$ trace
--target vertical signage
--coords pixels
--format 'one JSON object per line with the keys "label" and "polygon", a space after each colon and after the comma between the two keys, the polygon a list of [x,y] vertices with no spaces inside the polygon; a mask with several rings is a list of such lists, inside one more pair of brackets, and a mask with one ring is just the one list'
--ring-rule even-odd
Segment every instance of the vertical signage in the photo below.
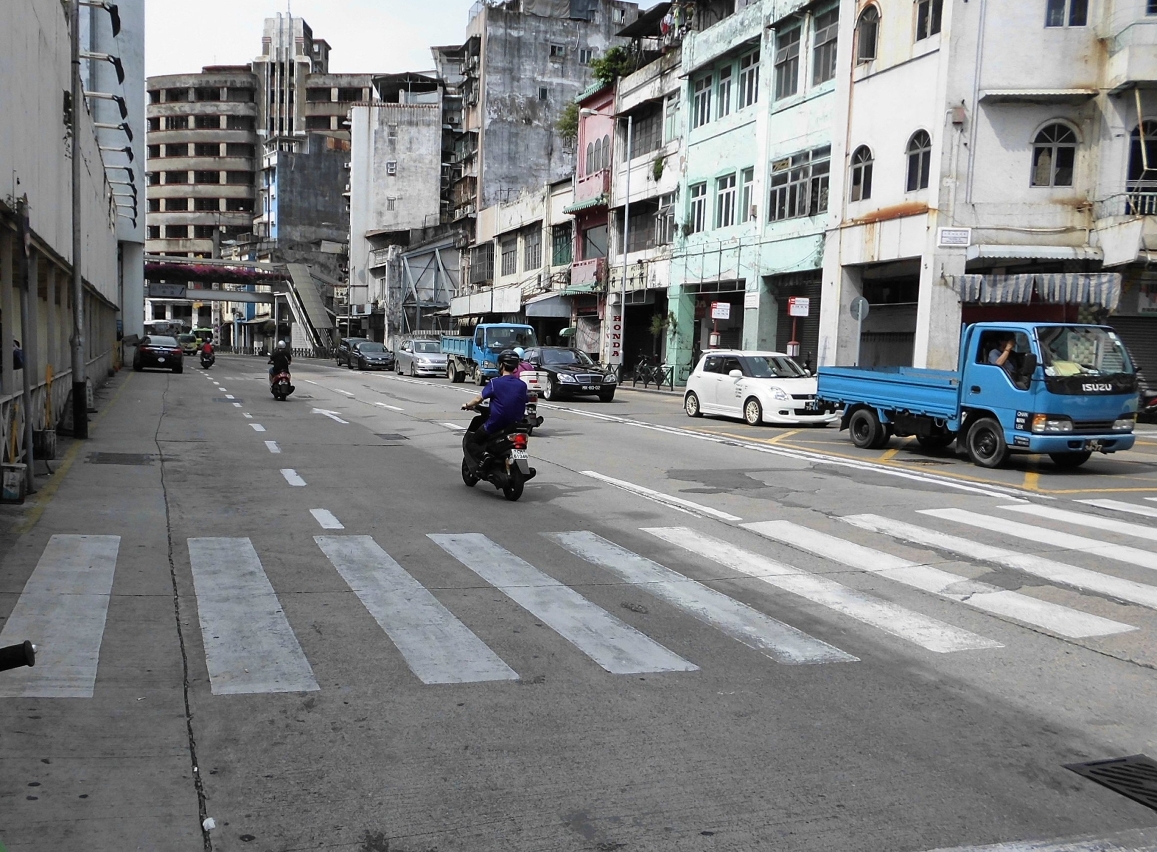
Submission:
{"label": "vertical signage", "polygon": [[605,310],[604,325],[604,333],[606,340],[607,364],[616,365],[623,363],[623,308],[622,304],[608,305]]}

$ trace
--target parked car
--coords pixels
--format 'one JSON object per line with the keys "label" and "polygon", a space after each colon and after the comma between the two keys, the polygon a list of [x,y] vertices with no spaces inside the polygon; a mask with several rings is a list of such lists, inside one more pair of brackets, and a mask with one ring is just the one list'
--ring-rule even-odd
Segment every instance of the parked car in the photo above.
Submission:
{"label": "parked car", "polygon": [[396,356],[395,369],[399,374],[406,373],[411,376],[442,376],[447,374],[447,356],[442,351],[440,342],[436,340],[415,339],[404,341],[398,349]]}
{"label": "parked car", "polygon": [[395,356],[390,350],[386,349],[382,343],[371,341],[355,344],[351,352],[350,358],[351,362],[350,367],[359,370],[384,369],[388,370],[393,368],[395,363]]}
{"label": "parked car", "polygon": [[350,354],[351,350],[357,345],[361,343],[370,342],[365,338],[342,338],[339,343],[335,353],[335,361],[337,366],[346,366],[352,368]]}
{"label": "parked car", "polygon": [[547,400],[555,400],[563,396],[580,395],[597,395],[602,402],[611,402],[618,384],[614,372],[596,362],[583,351],[565,347],[543,346],[527,350],[523,359],[534,365],[536,370],[548,374],[543,389],[543,397]]}
{"label": "parked car", "polygon": [[183,347],[175,337],[150,335],[141,339],[137,346],[133,361],[133,369],[138,372],[147,367],[155,367],[171,370],[175,373],[183,373]]}
{"label": "parked car", "polygon": [[190,333],[184,333],[177,336],[177,340],[184,354],[196,354],[199,348],[200,344],[196,336]]}
{"label": "parked car", "polygon": [[784,353],[760,351],[723,351],[716,350],[705,354],[687,380],[684,402],[685,412],[692,417],[710,414],[741,418],[751,425],[766,423],[789,425],[826,425],[837,421],[838,416],[833,408],[816,400],[817,380],[794,360]]}

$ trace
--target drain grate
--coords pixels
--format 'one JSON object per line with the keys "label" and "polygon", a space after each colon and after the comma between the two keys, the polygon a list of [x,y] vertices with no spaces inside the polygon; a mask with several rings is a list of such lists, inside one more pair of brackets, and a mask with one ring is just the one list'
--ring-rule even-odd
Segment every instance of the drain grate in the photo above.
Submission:
{"label": "drain grate", "polygon": [[1066,764],[1066,768],[1152,809],[1157,810],[1157,762],[1145,755],[1140,754],[1119,758],[1076,764]]}
{"label": "drain grate", "polygon": [[101,452],[94,452],[89,454],[87,462],[91,464],[123,465],[136,466],[147,466],[153,463],[155,456],[150,454],[117,453]]}

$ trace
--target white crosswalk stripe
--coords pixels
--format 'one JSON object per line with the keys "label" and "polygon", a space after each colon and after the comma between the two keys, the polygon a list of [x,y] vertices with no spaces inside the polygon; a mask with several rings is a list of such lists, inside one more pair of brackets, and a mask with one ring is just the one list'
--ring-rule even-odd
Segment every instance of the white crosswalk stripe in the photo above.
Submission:
{"label": "white crosswalk stripe", "polygon": [[0,697],[89,698],[93,696],[120,540],[117,536],[54,535],[49,541],[0,633],[0,647],[31,640],[38,650],[35,667],[8,671],[0,680]]}
{"label": "white crosswalk stripe", "polygon": [[871,514],[844,516],[842,520],[855,526],[942,551],[955,553],[969,559],[1025,572],[1064,586],[1107,596],[1157,610],[1157,587],[1104,574],[1031,554],[1024,554]]}
{"label": "white crosswalk stripe", "polygon": [[1157,508],[1110,499],[1091,499],[1077,501],[1077,502],[1113,511],[1122,512],[1153,518],[1157,518]]}
{"label": "white crosswalk stripe", "polygon": [[817,640],[759,611],[590,532],[580,531],[547,535],[563,547],[587,561],[611,571],[627,581],[662,599],[746,645],[778,661],[792,663],[854,661],[854,657]]}
{"label": "white crosswalk stripe", "polygon": [[1157,830],[1151,828],[1124,831],[1106,836],[1090,836],[1056,840],[1042,840],[1018,841],[979,846],[964,846],[936,849],[931,852],[1157,852]]}
{"label": "white crosswalk stripe", "polygon": [[1157,541],[1157,528],[1106,518],[1096,515],[1060,509],[1053,507],[1034,504],[1017,504],[1000,507],[1000,509],[1056,521],[1066,524],[1073,524],[1148,540]]}
{"label": "white crosswalk stripe", "polygon": [[[645,530],[664,540],[778,588],[799,596],[932,651],[940,653],[1001,647],[1000,643],[981,637],[822,577],[686,528],[658,528]],[[744,525],[754,528],[760,525]]]}
{"label": "white crosswalk stripe", "polygon": [[921,514],[948,520],[1046,545],[1056,549],[1064,549],[1084,552],[1113,559],[1146,568],[1157,570],[1157,553],[1127,546],[1114,544],[1046,528],[1020,523],[996,516],[984,515],[961,509],[919,509]]}
{"label": "white crosswalk stripe", "polygon": [[1134,627],[980,582],[930,566],[916,563],[785,520],[744,525],[771,539],[792,545],[843,565],[887,578],[990,613],[1009,617],[1072,638],[1109,635],[1132,631]]}
{"label": "white crosswalk stripe", "polygon": [[479,534],[430,534],[433,541],[486,581],[501,591],[608,671],[617,674],[631,674],[698,670],[697,666],[685,660],[591,602],[573,590]]}

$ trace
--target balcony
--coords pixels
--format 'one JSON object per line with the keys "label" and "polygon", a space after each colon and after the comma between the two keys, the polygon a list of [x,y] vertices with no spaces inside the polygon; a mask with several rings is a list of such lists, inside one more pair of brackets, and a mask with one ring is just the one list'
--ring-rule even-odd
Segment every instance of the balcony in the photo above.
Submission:
{"label": "balcony", "polygon": [[610,185],[611,173],[609,169],[603,169],[576,180],[574,202],[575,207],[585,202],[589,202],[602,196],[608,196]]}
{"label": "balcony", "polygon": [[1096,219],[1106,219],[1118,217],[1157,216],[1157,181],[1137,181],[1124,192],[1110,196],[1095,203],[1094,214]]}
{"label": "balcony", "polygon": [[592,285],[599,284],[606,280],[607,262],[605,258],[592,259],[573,262],[571,266],[571,287],[577,287],[581,286],[588,287]]}
{"label": "balcony", "polygon": [[368,268],[373,269],[384,267],[388,264],[390,248],[380,248],[369,251]]}

